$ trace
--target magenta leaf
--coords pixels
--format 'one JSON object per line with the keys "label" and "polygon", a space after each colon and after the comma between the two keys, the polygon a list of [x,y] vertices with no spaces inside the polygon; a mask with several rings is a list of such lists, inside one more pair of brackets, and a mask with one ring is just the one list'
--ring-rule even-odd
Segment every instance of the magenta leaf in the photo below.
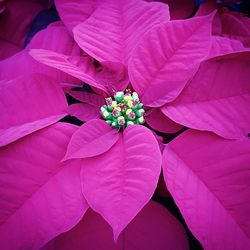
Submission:
{"label": "magenta leaf", "polygon": [[212,39],[212,44],[209,52],[209,56],[207,57],[211,58],[216,56],[223,55],[231,53],[238,52],[246,51],[246,49],[243,45],[239,40],[235,40],[224,37],[217,36],[213,36]]}
{"label": "magenta leaf", "polygon": [[[216,58],[203,62],[194,78],[177,99],[173,102],[161,108],[164,114],[176,122],[195,129],[211,131],[223,137],[232,139],[247,135],[250,130],[250,117],[249,113],[250,105],[250,93],[249,76],[250,56],[250,52],[242,52]],[[206,93],[205,95],[196,93]]]}
{"label": "magenta leaf", "polygon": [[176,123],[164,115],[161,111],[162,110],[155,108],[157,109],[150,110],[145,118],[149,126],[155,130],[165,133],[175,133],[179,131],[183,126],[179,124]]}
{"label": "magenta leaf", "polygon": [[140,249],[147,250],[157,249],[158,250],[166,250],[166,245],[168,250],[188,250],[188,242],[183,228],[177,220],[163,207],[157,203],[150,201],[137,215],[126,228],[119,238],[117,243],[114,243],[112,236],[112,230],[102,217],[93,211],[89,209],[79,224],[70,231],[60,235],[41,250],[82,250],[84,245],[84,249],[99,250],[122,250],[120,249],[136,250]]}
{"label": "magenta leaf", "polygon": [[1,115],[0,134],[0,147],[14,141],[37,130],[56,122],[66,115],[67,102],[64,94],[59,85],[55,83],[52,79],[40,74],[32,75],[26,77],[21,77],[11,81],[3,81],[0,86],[0,111]]}
{"label": "magenta leaf", "polygon": [[66,111],[65,113],[57,115],[51,115],[45,118],[34,120],[35,121],[26,122],[3,129],[0,129],[0,147],[4,146],[17,140],[40,129],[48,126],[55,123],[59,120],[66,116]]}
{"label": "magenta leaf", "polygon": [[105,153],[99,156],[84,159],[82,162],[83,167],[81,173],[83,193],[88,203],[96,212],[100,213],[107,222],[112,226],[114,234],[115,241],[121,232],[130,222],[150,199],[154,192],[160,174],[161,166],[161,153],[159,149],[158,143],[151,131],[144,127],[139,125],[134,125],[126,128],[122,135],[120,134],[119,139],[113,147]]}
{"label": "magenta leaf", "polygon": [[167,22],[159,25],[153,28],[143,37],[134,51],[133,56],[129,64],[129,74],[131,82],[134,88],[142,97],[142,101],[145,105],[153,107],[158,107],[175,99],[198,68],[199,64],[207,55],[210,44],[211,36],[211,25],[213,14],[206,16],[184,20]]}
{"label": "magenta leaf", "polygon": [[76,41],[83,50],[99,61],[108,61],[121,62],[126,65],[127,65],[135,46],[143,34],[155,25],[169,20],[168,6],[164,4],[154,2],[150,3],[139,0],[138,1],[120,0],[114,1],[104,0],[99,2],[98,6],[89,18],[74,28],[73,32]]}
{"label": "magenta leaf", "polygon": [[60,70],[83,81],[87,83],[91,86],[100,89],[105,92],[107,92],[106,88],[100,83],[96,81],[95,76],[96,72],[94,67],[92,58],[91,58],[87,56],[74,56],[66,55],[59,53],[57,53],[53,51],[41,49],[32,49],[34,50],[30,50],[29,54],[36,60],[44,64]]}
{"label": "magenta leaf", "polygon": [[[74,56],[81,54],[81,50],[74,40],[68,33],[67,29],[65,27],[62,22],[55,22],[51,24],[46,28],[47,29],[42,30],[35,35],[30,42],[27,47],[29,49],[42,49],[53,50],[54,52],[61,53]],[[58,43],[58,37],[60,37],[60,43]]]}
{"label": "magenta leaf", "polygon": [[0,54],[0,60],[3,60],[19,52],[20,50],[21,52],[21,48],[20,48],[14,44],[8,42],[3,40],[0,37],[0,49],[1,47]]}
{"label": "magenta leaf", "polygon": [[125,89],[129,82],[128,77],[127,68],[122,64],[118,62],[110,62],[106,61],[101,64],[99,69],[96,69],[93,62],[93,59],[88,56],[73,56],[57,53],[53,51],[40,49],[30,50],[30,55],[35,59],[40,62],[47,65],[60,70],[73,76],[87,83],[91,86],[99,89],[106,93],[114,93],[111,91],[121,91]]}
{"label": "magenta leaf", "polygon": [[242,41],[242,42],[246,47],[250,47],[250,30],[247,24],[248,22],[237,17],[230,13],[226,13],[222,15],[221,16],[222,30],[222,34],[227,36],[231,38],[232,39],[236,39]]}
{"label": "magenta leaf", "polygon": [[118,131],[110,127],[105,121],[99,119],[95,119],[86,123],[79,128],[73,135],[68,146],[67,152],[63,160],[82,158],[88,157],[92,157],[97,155],[102,154],[111,148],[115,144],[119,137]]}
{"label": "magenta leaf", "polygon": [[74,116],[80,120],[84,122],[90,121],[90,120],[99,118],[101,116],[100,114],[100,110],[99,108],[89,104],[81,103],[71,104],[67,109],[67,111],[69,115]]}
{"label": "magenta leaf", "polygon": [[[50,25],[45,29],[37,33],[33,38],[27,47],[27,48],[15,55],[7,59],[0,62],[0,79],[12,79],[20,76],[21,75],[29,75],[33,73],[41,73],[52,77],[60,82],[79,82],[79,80],[73,77],[58,70],[39,63],[32,58],[27,52],[31,49],[39,48],[42,49],[50,49],[59,53],[63,53],[73,55],[77,55],[80,53],[80,49],[69,34],[64,26],[59,22]],[[58,43],[58,37],[60,37],[60,43]]]}
{"label": "magenta leaf", "polygon": [[[36,1],[21,0],[17,1],[6,1],[6,9],[1,13],[0,24],[1,29],[0,30],[0,41],[1,45],[0,56],[0,60],[6,59],[8,57],[14,54],[23,48],[25,41],[27,35],[30,28],[30,24],[35,17],[43,8],[42,4],[41,4]],[[3,1],[0,3],[4,5]]]}
{"label": "magenta leaf", "polygon": [[59,123],[39,131],[12,144],[1,148],[0,151],[0,163],[1,167],[0,174],[0,202],[1,206],[0,215],[0,235],[1,249],[5,250],[14,249],[38,249],[59,234],[69,230],[80,221],[88,206],[81,192],[80,175],[80,166],[75,163],[71,163],[70,165],[60,164],[61,159],[65,153],[67,145],[72,134],[76,130],[75,126],[63,123]]}
{"label": "magenta leaf", "polygon": [[71,96],[78,100],[82,102],[84,102],[93,106],[99,107],[99,108],[105,104],[105,99],[101,96],[96,94],[80,91],[70,90],[65,91]]}
{"label": "magenta leaf", "polygon": [[118,62],[105,61],[101,63],[100,72],[97,76],[98,81],[102,81],[109,91],[109,92],[113,94],[114,92],[123,91],[125,90],[129,82],[127,67],[122,64]]}
{"label": "magenta leaf", "polygon": [[182,134],[164,148],[163,163],[164,176],[167,186],[173,197],[190,229],[197,238],[202,244],[205,249],[234,249],[245,250],[250,249],[250,222],[249,218],[250,202],[250,188],[249,184],[250,174],[249,168],[250,152],[250,141],[247,137],[239,140],[225,140],[212,133],[194,131],[190,130]]}
{"label": "magenta leaf", "polygon": [[85,1],[73,0],[75,1],[69,0],[55,0],[55,2],[56,8],[63,22],[68,29],[70,33],[72,33],[72,29],[78,24],[85,21],[93,12],[98,4],[99,0],[89,0]]}

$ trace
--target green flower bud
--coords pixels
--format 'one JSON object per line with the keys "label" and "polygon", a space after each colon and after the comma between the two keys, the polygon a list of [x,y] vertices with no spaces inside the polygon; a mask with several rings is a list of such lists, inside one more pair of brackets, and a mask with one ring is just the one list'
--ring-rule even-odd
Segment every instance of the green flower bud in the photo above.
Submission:
{"label": "green flower bud", "polygon": [[127,126],[132,125],[136,124],[132,121],[127,121]]}
{"label": "green flower bud", "polygon": [[111,125],[113,121],[111,120],[106,120],[106,122],[110,125]]}
{"label": "green flower bud", "polygon": [[119,126],[118,125],[117,121],[113,121],[111,125],[111,126],[115,128]]}
{"label": "green flower bud", "polygon": [[139,123],[137,124],[143,124],[145,121],[144,117],[140,117],[137,119],[135,120]]}
{"label": "green flower bud", "polygon": [[112,127],[117,128],[124,127],[136,124],[143,124],[145,121],[143,115],[144,117],[145,112],[143,108],[142,109],[143,105],[140,101],[138,95],[135,91],[131,95],[131,91],[127,90],[126,89],[126,93],[120,91],[115,94],[113,98],[109,97],[105,99],[107,105],[103,105],[101,108],[101,112],[103,117],[109,125],[110,124]]}
{"label": "green flower bud", "polygon": [[124,99],[124,92],[121,91],[117,92],[114,96],[115,100],[119,103]]}

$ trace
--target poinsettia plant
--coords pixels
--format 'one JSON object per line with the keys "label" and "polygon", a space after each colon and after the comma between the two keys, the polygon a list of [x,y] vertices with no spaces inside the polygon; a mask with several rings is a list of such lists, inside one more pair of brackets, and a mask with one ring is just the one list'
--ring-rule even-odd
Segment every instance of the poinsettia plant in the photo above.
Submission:
{"label": "poinsettia plant", "polygon": [[[181,212],[189,228],[205,249],[250,249],[250,227],[248,211],[250,207],[250,184],[249,177],[250,141],[248,137],[250,130],[250,86],[248,80],[250,57],[248,40],[249,22],[245,24],[246,17],[226,11],[216,11],[219,6],[209,3],[202,6],[193,18],[172,20],[167,3],[125,0],[113,1],[89,1],[57,0],[55,4],[62,21],[51,24],[48,28],[38,33],[24,50],[0,62],[1,95],[0,168],[0,242],[4,249],[164,249],[188,249],[187,238],[181,225],[165,210],[150,201],[156,189],[160,175],[162,171],[167,188]],[[60,119],[68,115],[74,116],[83,124],[78,126]],[[241,31],[228,29],[227,24],[235,25],[239,24]],[[177,137],[167,144],[168,136],[177,132]],[[66,96],[73,98],[75,103],[67,102]],[[213,23],[219,23],[219,30]]]}

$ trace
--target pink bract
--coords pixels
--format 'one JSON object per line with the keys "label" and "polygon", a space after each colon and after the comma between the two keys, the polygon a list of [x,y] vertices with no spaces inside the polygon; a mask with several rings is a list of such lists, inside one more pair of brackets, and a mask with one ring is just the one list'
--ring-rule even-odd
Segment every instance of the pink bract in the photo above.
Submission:
{"label": "pink bract", "polygon": [[67,108],[67,112],[69,115],[77,117],[78,119],[84,122],[86,122],[95,119],[100,118],[100,112],[99,107],[85,103],[76,103],[71,105]]}
{"label": "pink bract", "polygon": [[69,32],[73,35],[72,31],[74,27],[89,18],[95,9],[98,5],[100,1],[100,0],[85,1],[73,0],[54,0],[58,12],[65,26],[67,27]]}
{"label": "pink bract", "polygon": [[13,1],[6,1],[5,7],[0,14],[0,24],[1,28],[0,33],[0,45],[1,49],[0,52],[0,60],[5,59],[13,55],[22,50],[24,46],[26,37],[28,33],[31,23],[34,18],[44,7],[44,3],[36,1],[29,1],[25,0]]}
{"label": "pink bract", "polygon": [[[249,81],[250,55],[248,51],[244,53],[237,53],[219,57],[203,62],[195,76],[192,80],[186,87],[179,97],[172,103],[161,108],[162,112],[178,123],[182,124],[188,127],[202,130],[206,130],[214,132],[222,137],[235,139],[244,136],[245,138],[250,130],[250,118],[249,114],[250,106],[250,88]],[[206,93],[206,95],[198,94],[196,93]]]}
{"label": "pink bract", "polygon": [[188,248],[187,239],[184,230],[174,217],[165,209],[155,202],[149,202],[138,214],[135,218],[128,226],[121,235],[116,243],[114,243],[111,229],[101,216],[91,210],[88,210],[84,217],[78,225],[68,232],[59,236],[40,250],[81,250],[83,246],[87,249],[96,250],[119,250],[124,249],[135,250],[137,249],[150,250],[154,249],[163,250],[167,249],[172,250],[187,250]]}
{"label": "pink bract", "polygon": [[157,26],[150,30],[140,41],[129,64],[129,74],[131,82],[136,91],[142,96],[142,102],[146,105],[152,107],[158,107],[175,99],[194,74],[198,67],[200,62],[207,56],[207,51],[210,45],[211,33],[211,22],[214,14],[200,18],[195,18],[186,20],[167,22]]}
{"label": "pink bract", "polygon": [[[20,76],[21,75],[28,75],[36,73],[44,74],[54,78],[60,82],[78,82],[80,81],[58,70],[56,70],[36,62],[28,53],[29,50],[38,48],[43,49],[50,49],[62,53],[73,55],[80,53],[80,48],[75,44],[73,39],[68,35],[66,28],[59,22],[57,22],[52,24],[45,29],[37,33],[25,49],[13,56],[7,59],[0,62],[0,79],[12,79]],[[60,45],[58,45],[58,37],[60,37]]]}
{"label": "pink bract", "polygon": [[72,137],[70,142],[68,146],[67,152],[63,160],[78,158],[79,159],[87,157],[92,157],[103,153],[107,151],[115,144],[119,137],[118,131],[110,127],[105,121],[97,119],[93,119],[81,126]]}
{"label": "pink bract", "polygon": [[226,140],[207,132],[200,132],[189,130],[181,135],[165,147],[163,158],[163,167],[165,180],[168,188],[173,196],[185,219],[190,229],[200,241],[205,249],[249,249],[250,245],[250,237],[249,217],[250,201],[249,172],[250,141],[247,137],[240,140]]}
{"label": "pink bract", "polygon": [[126,65],[127,65],[132,55],[133,50],[143,34],[155,25],[169,20],[168,10],[168,6],[161,3],[150,3],[143,1],[118,0],[114,1],[110,0],[104,0],[99,2],[95,10],[92,14],[86,21],[79,24],[73,31],[75,40],[81,48],[94,58],[101,62],[104,61],[110,61],[121,62]]}
{"label": "pink bract", "polygon": [[1,114],[0,135],[0,147],[8,144],[39,129],[43,128],[52,124],[64,117],[66,113],[67,104],[65,96],[59,85],[52,79],[46,76],[37,74],[21,77],[13,80],[0,82],[0,110]]}
{"label": "pink bract", "polygon": [[121,232],[144,206],[145,206],[152,196],[157,184],[161,168],[161,153],[159,149],[158,143],[151,131],[144,127],[139,125],[135,125],[126,128],[124,132],[119,134],[119,138],[115,145],[108,151],[101,155],[90,158],[86,158],[82,160],[82,169],[81,173],[83,194],[91,208],[102,215],[108,223],[112,226],[114,234],[115,241]]}
{"label": "pink bract", "polygon": [[56,124],[42,130],[0,149],[1,168],[0,173],[0,179],[1,183],[0,192],[0,201],[1,205],[0,216],[0,240],[2,249],[38,249],[59,234],[69,230],[80,221],[88,206],[81,192],[80,175],[80,166],[74,163],[69,165],[60,163],[61,159],[65,153],[68,142],[73,132],[76,131],[77,127],[69,124]]}

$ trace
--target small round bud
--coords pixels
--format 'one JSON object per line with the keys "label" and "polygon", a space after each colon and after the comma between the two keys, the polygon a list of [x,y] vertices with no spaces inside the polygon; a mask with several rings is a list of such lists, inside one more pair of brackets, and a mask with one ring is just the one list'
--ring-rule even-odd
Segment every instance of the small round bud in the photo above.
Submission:
{"label": "small round bud", "polygon": [[106,122],[110,125],[111,125],[113,121],[111,120],[106,120]]}
{"label": "small round bud", "polygon": [[143,106],[142,102],[141,104],[140,102],[137,107],[139,109],[141,109]]}
{"label": "small round bud", "polygon": [[135,113],[134,112],[130,112],[128,115],[128,119],[130,120],[134,120],[136,117]]}
{"label": "small round bud", "polygon": [[132,96],[129,94],[130,95],[125,95],[124,98],[125,101],[128,102],[133,100]]}
{"label": "small round bud", "polygon": [[134,93],[133,91],[132,96],[135,101],[139,101],[139,97],[137,93],[135,91]]}
{"label": "small round bud", "polygon": [[129,108],[133,108],[133,102],[132,101],[128,101],[127,104],[127,105]]}
{"label": "small round bud", "polygon": [[111,106],[107,106],[107,110],[110,112],[114,111],[113,110],[113,107]]}
{"label": "small round bud", "polygon": [[106,111],[106,110],[105,106],[102,106],[100,110],[101,110],[102,113]]}
{"label": "small round bud", "polygon": [[119,104],[121,105],[119,105],[121,109],[121,111],[126,111],[127,107],[125,103],[123,102],[121,103]]}
{"label": "small round bud", "polygon": [[145,114],[145,110],[144,109],[140,109],[135,112],[137,117],[140,117],[144,115]]}
{"label": "small round bud", "polygon": [[127,121],[127,126],[132,125],[136,124],[132,121]]}
{"label": "small round bud", "polygon": [[123,126],[125,125],[125,118],[123,116],[119,116],[117,119],[118,125]]}
{"label": "small round bud", "polygon": [[112,104],[112,99],[113,98],[109,97],[105,99],[107,106],[111,106]]}
{"label": "small round bud", "polygon": [[115,107],[112,112],[112,114],[115,118],[116,117],[120,116],[121,112],[121,108],[119,107]]}
{"label": "small round bud", "polygon": [[128,114],[134,111],[131,109],[127,109],[126,111],[126,115],[130,115]]}
{"label": "small round bud", "polygon": [[124,92],[121,91],[117,92],[114,96],[115,100],[120,103],[124,98]]}
{"label": "small round bud", "polygon": [[116,128],[118,125],[117,121],[113,121],[111,125],[112,127]]}
{"label": "small round bud", "polygon": [[110,112],[109,114],[109,112],[105,110],[102,114],[103,117],[107,120],[108,119],[112,119],[112,116]]}
{"label": "small round bud", "polygon": [[116,101],[112,101],[112,105],[111,105],[114,109],[117,105],[117,102]]}
{"label": "small round bud", "polygon": [[145,121],[144,117],[140,117],[136,120],[138,124],[143,124]]}

